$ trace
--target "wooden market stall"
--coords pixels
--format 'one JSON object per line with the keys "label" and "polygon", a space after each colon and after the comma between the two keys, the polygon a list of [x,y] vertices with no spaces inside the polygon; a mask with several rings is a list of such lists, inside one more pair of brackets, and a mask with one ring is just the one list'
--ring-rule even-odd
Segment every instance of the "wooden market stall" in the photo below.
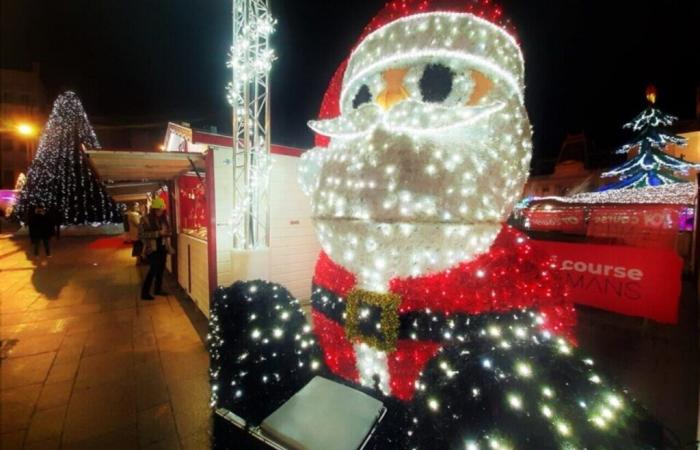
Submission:
{"label": "wooden market stall", "polygon": [[[176,277],[178,283],[204,314],[208,316],[211,293],[219,285],[228,285],[244,277],[235,256],[230,219],[233,208],[233,182],[231,137],[211,132],[198,131],[186,126],[170,123],[166,132],[163,152],[148,152],[105,150],[92,150],[86,152],[96,172],[118,201],[131,201],[165,191],[171,219],[177,234],[173,242],[177,253],[168,260],[168,268]],[[265,260],[267,279],[284,285],[301,301],[309,298],[313,267],[320,249],[311,221],[310,205],[297,183],[297,169],[301,150],[290,147],[271,145],[272,163],[270,178],[270,248]]]}

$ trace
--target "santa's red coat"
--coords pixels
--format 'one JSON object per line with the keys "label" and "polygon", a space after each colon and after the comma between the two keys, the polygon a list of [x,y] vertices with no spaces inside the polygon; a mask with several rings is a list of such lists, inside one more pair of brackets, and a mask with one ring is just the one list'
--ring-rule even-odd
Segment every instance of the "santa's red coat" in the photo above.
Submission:
{"label": "santa's red coat", "polygon": [[[550,257],[535,250],[523,234],[508,226],[504,226],[488,252],[443,272],[416,277],[391,279],[388,291],[401,297],[398,315],[428,311],[432,314],[451,315],[476,315],[526,309],[539,311],[543,317],[542,328],[572,340],[576,317],[574,308]],[[387,354],[391,393],[400,399],[409,400],[413,395],[416,380],[426,362],[435,355],[445,342],[432,340],[398,339],[394,350]],[[314,301],[312,314],[315,331],[323,350],[326,364],[335,374],[352,381],[359,381],[359,376],[353,342],[348,339],[344,325],[327,316]],[[356,276],[330,259],[322,252],[317,263],[313,280],[315,289],[335,294],[341,298],[347,295],[356,285]]]}

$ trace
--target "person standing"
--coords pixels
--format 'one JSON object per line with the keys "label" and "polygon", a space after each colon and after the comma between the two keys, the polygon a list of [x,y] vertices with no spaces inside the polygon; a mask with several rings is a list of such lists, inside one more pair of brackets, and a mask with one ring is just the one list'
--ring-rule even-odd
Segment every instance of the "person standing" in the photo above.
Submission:
{"label": "person standing", "polygon": [[139,211],[139,203],[134,203],[131,210],[127,212],[125,222],[128,223],[128,238],[131,243],[135,242],[139,240],[138,232],[141,221],[141,214]]}
{"label": "person standing", "polygon": [[155,300],[151,293],[151,286],[155,280],[154,290],[156,295],[167,295],[162,289],[162,282],[166,259],[168,254],[171,250],[170,243],[171,230],[165,212],[165,203],[160,197],[156,197],[152,202],[150,212],[146,215],[142,217],[139,227],[139,237],[143,244],[143,253],[149,265],[149,269],[144,280],[141,291],[141,300]]}
{"label": "person standing", "polygon": [[30,209],[27,222],[30,239],[33,245],[34,256],[39,257],[40,244],[42,243],[47,257],[51,256],[49,240],[53,233],[54,229],[54,222],[43,206],[37,206]]}
{"label": "person standing", "polygon": [[125,221],[125,228],[127,232],[127,239],[132,245],[132,257],[135,257],[137,265],[144,263],[143,258],[143,244],[139,237],[139,228],[142,217],[141,211],[138,203],[134,203],[131,210],[127,213]]}
{"label": "person standing", "polygon": [[49,212],[48,216],[51,222],[51,225],[53,229],[53,233],[56,237],[57,240],[60,239],[60,233],[61,227],[63,220],[62,214],[58,210],[58,209],[54,207]]}

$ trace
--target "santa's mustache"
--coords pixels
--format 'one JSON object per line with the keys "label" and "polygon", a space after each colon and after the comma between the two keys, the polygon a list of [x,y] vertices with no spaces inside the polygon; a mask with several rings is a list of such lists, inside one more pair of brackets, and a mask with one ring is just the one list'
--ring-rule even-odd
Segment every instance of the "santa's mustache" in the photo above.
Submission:
{"label": "santa's mustache", "polygon": [[425,103],[414,100],[406,100],[386,111],[375,103],[367,103],[337,118],[313,121],[309,121],[308,126],[318,134],[334,138],[343,138],[347,139],[359,137],[371,133],[377,126],[382,125],[387,129],[395,132],[417,134],[424,134],[445,131],[452,128],[468,126],[484,119],[506,107],[504,102],[495,102],[487,105],[471,106],[447,106]]}

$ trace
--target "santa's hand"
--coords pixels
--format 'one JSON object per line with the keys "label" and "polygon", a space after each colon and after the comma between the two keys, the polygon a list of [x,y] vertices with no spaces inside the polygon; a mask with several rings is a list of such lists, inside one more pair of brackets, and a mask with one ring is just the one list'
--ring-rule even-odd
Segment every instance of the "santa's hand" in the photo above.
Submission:
{"label": "santa's hand", "polygon": [[423,370],[411,405],[413,420],[409,430],[407,448],[423,449],[446,448],[506,448],[529,449],[564,448],[655,448],[661,427],[622,390],[607,380],[590,359],[582,356],[564,340],[519,321],[508,320],[507,316],[501,316],[498,321],[446,346]]}
{"label": "santa's hand", "polygon": [[321,358],[316,357],[317,345],[298,302],[284,287],[273,283],[258,280],[247,282],[238,282],[227,288],[220,288],[215,292],[210,315],[210,371],[212,386],[212,406],[225,408],[242,417],[251,424],[256,425],[305,385],[322,367]]}

